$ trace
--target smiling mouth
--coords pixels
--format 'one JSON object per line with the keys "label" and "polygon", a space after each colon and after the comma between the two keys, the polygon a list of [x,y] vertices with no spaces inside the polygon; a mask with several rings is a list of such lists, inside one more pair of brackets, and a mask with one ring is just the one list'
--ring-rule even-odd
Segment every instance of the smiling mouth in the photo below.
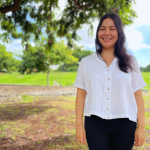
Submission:
{"label": "smiling mouth", "polygon": [[101,38],[106,42],[107,42],[113,39],[111,38]]}

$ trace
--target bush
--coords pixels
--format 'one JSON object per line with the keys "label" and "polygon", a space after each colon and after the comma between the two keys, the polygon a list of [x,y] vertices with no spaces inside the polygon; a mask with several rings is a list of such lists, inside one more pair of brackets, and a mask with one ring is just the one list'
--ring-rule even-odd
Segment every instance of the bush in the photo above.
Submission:
{"label": "bush", "polygon": [[66,71],[70,72],[77,71],[78,70],[78,66],[71,66],[73,67],[68,67],[68,70]]}

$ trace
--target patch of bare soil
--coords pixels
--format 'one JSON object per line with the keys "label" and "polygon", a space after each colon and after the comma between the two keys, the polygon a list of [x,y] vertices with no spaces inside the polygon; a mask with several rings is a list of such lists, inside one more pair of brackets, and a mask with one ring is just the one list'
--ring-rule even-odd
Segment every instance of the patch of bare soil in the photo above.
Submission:
{"label": "patch of bare soil", "polygon": [[[75,121],[74,119],[75,111],[70,109],[65,108],[66,104],[72,106],[74,102],[65,100],[58,98],[54,97],[54,98],[50,100],[50,103],[46,100],[39,101],[38,103],[24,104],[15,103],[13,104],[9,104],[5,107],[0,110],[1,115],[0,116],[0,123],[5,122],[9,126],[5,131],[6,135],[4,137],[0,138],[0,150],[49,150],[53,149],[68,150],[79,149],[77,148],[72,148],[66,147],[71,141],[72,140],[74,141],[75,145],[80,145],[79,144],[76,139],[74,134],[70,132],[74,132],[75,126]],[[15,139],[11,138],[15,136]],[[63,104],[64,108],[61,107]]]}
{"label": "patch of bare soil", "polygon": [[35,96],[42,96],[40,97],[53,96],[68,95],[72,95],[75,96],[77,91],[76,87],[66,86],[56,87],[58,86],[38,86],[22,85],[2,85],[1,83],[0,88],[0,103],[6,102],[9,101],[18,101],[21,97],[22,95]]}
{"label": "patch of bare soil", "polygon": [[58,86],[60,87],[54,86],[38,86],[22,85],[0,85],[0,97],[10,97],[10,96],[12,97],[20,95],[24,95],[41,96],[49,96],[54,95],[52,96],[65,95],[75,95],[76,93],[76,87],[66,86]]}

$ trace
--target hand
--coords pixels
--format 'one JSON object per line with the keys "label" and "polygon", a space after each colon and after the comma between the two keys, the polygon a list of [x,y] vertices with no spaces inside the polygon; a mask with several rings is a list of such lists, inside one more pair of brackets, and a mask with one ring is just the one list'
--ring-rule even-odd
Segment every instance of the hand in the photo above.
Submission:
{"label": "hand", "polygon": [[142,146],[144,144],[145,138],[145,133],[144,128],[137,127],[135,131],[135,136],[134,134],[135,138],[135,142],[137,142],[133,144],[136,146]]}
{"label": "hand", "polygon": [[85,144],[86,142],[86,133],[84,127],[81,125],[77,125],[76,128],[76,136],[78,140],[78,142],[83,143]]}

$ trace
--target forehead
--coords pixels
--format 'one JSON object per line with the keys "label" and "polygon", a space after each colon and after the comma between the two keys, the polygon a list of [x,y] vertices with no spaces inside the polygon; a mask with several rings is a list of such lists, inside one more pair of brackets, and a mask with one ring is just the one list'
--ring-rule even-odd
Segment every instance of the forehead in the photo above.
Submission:
{"label": "forehead", "polygon": [[106,27],[115,26],[115,24],[113,20],[114,19],[109,18],[105,18],[107,19],[104,19],[101,25],[101,27],[104,26]]}

